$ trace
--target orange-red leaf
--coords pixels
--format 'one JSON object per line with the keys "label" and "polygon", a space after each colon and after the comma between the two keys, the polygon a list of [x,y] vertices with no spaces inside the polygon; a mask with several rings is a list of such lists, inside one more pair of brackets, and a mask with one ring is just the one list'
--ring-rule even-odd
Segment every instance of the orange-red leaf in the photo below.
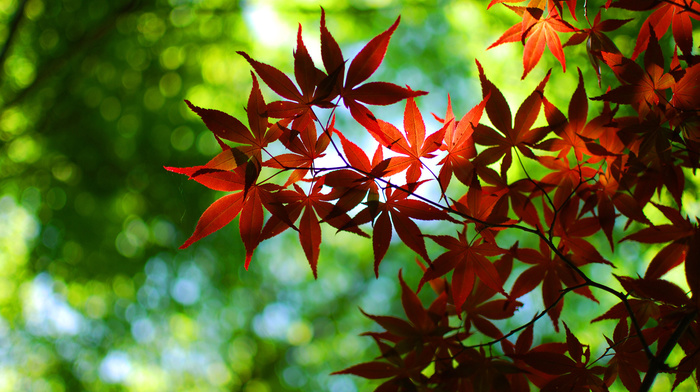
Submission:
{"label": "orange-red leaf", "polygon": [[545,46],[549,48],[552,53],[561,64],[564,72],[566,71],[565,59],[561,42],[557,32],[576,32],[575,28],[560,18],[558,14],[554,12],[554,15],[539,20],[525,33],[527,40],[525,44],[523,60],[524,70],[522,77],[523,80],[527,75],[541,59]]}
{"label": "orange-red leaf", "polygon": [[243,192],[238,192],[233,194],[227,195],[222,197],[210,205],[201,216],[193,233],[190,238],[181,245],[179,249],[184,249],[188,247],[193,243],[229,224],[240,212],[243,206]]}
{"label": "orange-red leaf", "polygon": [[697,304],[700,303],[700,229],[696,228],[695,233],[689,240],[689,243],[685,259],[686,280],[691,290],[693,298]]}
{"label": "orange-red leaf", "polygon": [[345,90],[351,89],[363,82],[373,74],[382,62],[386,52],[391,36],[398,26],[400,20],[400,16],[387,30],[372,39],[357,55],[352,61],[349,67],[345,84]]}
{"label": "orange-red leaf", "polygon": [[369,379],[379,379],[393,377],[398,373],[398,369],[389,363],[376,361],[370,362],[362,363],[340,371],[331,373],[333,375],[350,374]]}
{"label": "orange-red leaf", "polygon": [[399,279],[401,287],[401,298],[403,307],[408,318],[418,329],[424,329],[428,327],[429,323],[428,315],[419,298],[408,286],[404,281],[400,269],[399,274]]}

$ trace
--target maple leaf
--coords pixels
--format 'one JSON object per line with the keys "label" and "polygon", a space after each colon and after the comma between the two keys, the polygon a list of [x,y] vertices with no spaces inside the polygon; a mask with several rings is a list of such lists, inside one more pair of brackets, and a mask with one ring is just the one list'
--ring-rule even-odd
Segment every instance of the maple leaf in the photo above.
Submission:
{"label": "maple leaf", "polygon": [[550,352],[529,352],[523,356],[523,361],[533,368],[545,373],[558,376],[546,384],[541,390],[548,392],[566,390],[590,390],[598,392],[607,391],[607,387],[599,376],[605,371],[602,366],[587,367],[590,357],[590,349],[586,344],[585,348],[571,332],[565,322],[567,350],[569,357],[562,354]]}
{"label": "maple leaf", "polygon": [[549,49],[562,66],[563,71],[566,72],[565,58],[562,46],[558,33],[577,32],[576,28],[561,18],[557,10],[552,6],[548,7],[548,15],[543,17],[544,13],[543,9],[529,6],[525,9],[518,7],[509,7],[523,17],[523,21],[511,27],[493,44],[487,49],[509,42],[523,41],[524,47],[523,63],[524,69],[522,77],[523,80],[539,61],[543,55],[545,47]]}
{"label": "maple leaf", "polygon": [[475,126],[479,123],[490,94],[487,94],[480,103],[463,116],[461,120],[455,121],[450,98],[448,95],[447,112],[445,118],[441,122],[445,124],[444,139],[441,150],[447,151],[447,155],[438,163],[441,167],[438,177],[442,193],[445,194],[453,175],[464,184],[468,185],[472,184],[474,168],[476,167],[469,161],[476,156],[476,150],[474,141],[472,136]]}
{"label": "maple leaf", "polygon": [[615,275],[622,286],[629,294],[637,298],[652,300],[665,305],[669,305],[680,308],[686,305],[690,304],[690,300],[687,296],[684,290],[675,284],[662,279],[655,279],[645,278],[635,279],[628,277]]}
{"label": "maple leaf", "polygon": [[446,333],[451,332],[454,328],[449,327],[446,309],[447,296],[445,292],[436,298],[428,309],[424,308],[418,296],[407,285],[399,270],[399,280],[401,287],[401,299],[408,321],[397,317],[385,316],[377,316],[361,312],[384,328],[387,332],[371,332],[363,334],[373,338],[382,352],[381,361],[376,361],[360,364],[332,374],[352,374],[369,379],[392,378],[380,385],[377,390],[394,390],[398,387],[405,387],[409,388],[413,386],[412,380],[426,382],[427,378],[422,374],[423,370],[433,362],[437,352],[448,350],[450,340],[442,338]]}
{"label": "maple leaf", "polygon": [[555,107],[548,100],[544,99],[545,115],[550,127],[559,138],[551,138],[539,143],[536,147],[547,151],[558,152],[558,157],[565,157],[573,148],[577,161],[583,162],[583,154],[594,156],[588,149],[586,145],[595,144],[591,142],[587,143],[585,139],[581,136],[585,127],[588,113],[588,103],[582,74],[579,68],[579,83],[571,99],[568,110],[568,119]]}
{"label": "maple leaf", "polygon": [[597,76],[599,87],[601,84],[601,75],[600,60],[603,60],[602,52],[615,53],[619,55],[620,51],[612,41],[604,32],[614,31],[633,19],[627,19],[623,20],[613,19],[602,20],[600,11],[596,14],[592,26],[586,15],[590,28],[574,33],[562,47],[577,45],[586,41],[586,49],[588,53],[589,60]]}
{"label": "maple leaf", "polygon": [[615,328],[612,340],[605,336],[609,346],[615,350],[615,354],[610,361],[606,370],[604,379],[609,386],[618,376],[625,387],[630,391],[639,390],[641,383],[639,372],[648,372],[648,362],[639,339],[631,336],[631,331],[628,330],[628,324],[626,319],[621,319]]}
{"label": "maple leaf", "polygon": [[390,245],[392,234],[392,225],[401,240],[410,248],[430,264],[430,258],[427,253],[423,235],[413,219],[424,220],[443,220],[458,223],[445,212],[420,200],[407,198],[417,186],[406,189],[402,188],[398,189],[389,185],[385,189],[385,202],[373,201],[369,203],[366,208],[361,211],[355,216],[354,221],[357,225],[373,221],[373,232],[372,237],[373,243],[375,276],[378,275],[378,268]]}
{"label": "maple leaf", "polygon": [[493,163],[503,158],[501,165],[501,176],[504,177],[512,162],[512,148],[517,148],[523,155],[535,159],[535,156],[530,147],[541,140],[549,132],[547,127],[531,129],[539,114],[542,103],[542,92],[549,78],[549,72],[532,94],[526,98],[519,108],[513,121],[510,109],[503,95],[497,87],[487,79],[479,62],[477,61],[482,89],[483,97],[490,96],[484,107],[491,122],[498,131],[490,127],[481,124],[477,125],[472,136],[477,144],[489,147],[480,153],[476,160],[485,165]]}
{"label": "maple leaf", "polygon": [[[205,165],[187,168],[178,168],[166,167],[167,170],[186,175],[212,189],[235,193],[224,196],[208,207],[200,218],[193,233],[181,247],[182,249],[224,227],[240,214],[245,219],[238,225],[246,250],[245,269],[249,266],[253,252],[262,239],[261,234],[263,218],[263,204],[271,200],[270,194],[280,190],[277,186],[270,184],[259,186],[255,185],[262,162],[262,150],[270,143],[278,139],[282,132],[280,123],[270,126],[265,113],[266,107],[256,79],[252,74],[253,85],[246,109],[250,130],[237,119],[220,111],[200,108],[186,101],[189,107],[202,118],[208,128],[212,131],[224,150]],[[221,138],[236,143],[237,147],[231,147],[224,143]],[[268,204],[265,206],[269,211],[275,208]]]}
{"label": "maple leaf", "polygon": [[530,352],[552,352],[558,354],[564,354],[567,350],[566,344],[553,342],[541,344],[532,348],[534,323],[530,323],[519,335],[515,344],[506,339],[501,340],[501,346],[505,354],[509,357],[513,359],[514,363],[518,368],[523,370],[522,373],[518,373],[511,375],[511,383],[522,386],[522,390],[530,391],[528,380],[533,383],[536,387],[541,388],[556,376],[551,375],[528,366],[522,359]]}
{"label": "maple leaf", "polygon": [[205,166],[185,168],[164,167],[169,171],[187,175],[192,179],[214,190],[234,193],[222,197],[210,205],[201,216],[192,235],[179,248],[185,249],[195,242],[217,231],[227,225],[240,214],[239,231],[246,250],[245,268],[248,269],[254,251],[260,243],[265,238],[262,232],[263,227],[263,206],[269,211],[278,211],[273,204],[276,193],[283,188],[273,184],[249,185],[247,177],[247,166],[240,166],[232,171],[210,169]]}
{"label": "maple leaf", "polygon": [[628,240],[649,244],[656,243],[665,243],[673,241],[681,241],[685,243],[695,234],[696,228],[690,221],[689,217],[683,218],[678,209],[673,208],[653,203],[664,215],[672,224],[666,224],[653,226],[640,230],[621,239],[620,242]]}
{"label": "maple leaf", "polygon": [[[236,52],[247,60],[267,85],[276,93],[289,101],[277,101],[270,104],[268,108],[270,117],[294,119],[293,128],[303,129],[316,118],[311,106],[330,108],[336,105],[331,101],[339,95],[343,98],[344,105],[349,108],[352,115],[358,122],[373,132],[377,130],[376,118],[362,103],[374,105],[389,105],[404,99],[427,94],[423,91],[413,91],[388,82],[372,82],[359,85],[373,74],[382,62],[392,35],[398,26],[400,18],[387,30],[371,40],[354,58],[345,73],[345,60],[337,43],[326,27],[325,10],[322,9],[321,24],[321,53],[326,73],[316,68],[303,42],[300,25],[297,34],[297,49],[294,54],[294,72],[299,89],[285,74],[274,67],[254,60],[247,53],[240,51]],[[346,83],[342,86],[343,76]]]}
{"label": "maple leaf", "polygon": [[[388,332],[381,334],[369,334],[380,339],[396,343],[395,353],[403,353],[410,347],[420,352],[420,356],[413,358],[406,357],[402,364],[409,365],[408,358],[413,363],[409,364],[420,371],[431,361],[436,351],[445,348],[443,336],[455,328],[449,327],[447,316],[447,294],[443,293],[436,298],[428,309],[424,307],[415,292],[409,288],[403,278],[400,269],[399,274],[399,280],[401,288],[401,301],[408,321],[393,317],[366,315],[385,328]],[[399,360],[394,360],[395,363],[400,364]],[[388,351],[393,355],[395,352]],[[387,352],[384,348],[382,351]]]}
{"label": "maple leaf", "polygon": [[313,179],[310,191],[308,195],[297,183],[292,183],[294,190],[281,190],[276,196],[277,201],[285,204],[280,220],[285,223],[293,222],[301,215],[298,225],[299,239],[315,278],[317,278],[317,266],[321,241],[322,240],[320,222],[324,221],[337,229],[349,231],[362,236],[368,236],[356,227],[347,225],[351,220],[347,214],[338,212],[330,201],[333,200],[333,195],[321,193],[324,183],[324,177]]}
{"label": "maple leaf", "polygon": [[330,143],[330,139],[334,128],[332,124],[328,129],[319,136],[314,122],[308,122],[303,130],[299,131],[282,127],[282,134],[279,139],[282,143],[291,153],[280,154],[273,157],[264,163],[265,166],[282,169],[294,169],[286,183],[285,186],[300,180],[312,169],[314,161],[325,156],[324,152]]}
{"label": "maple leaf", "polygon": [[538,18],[539,21],[525,31],[523,41],[528,40],[525,42],[523,62],[524,66],[523,80],[539,61],[544,51],[545,44],[562,65],[563,72],[566,71],[565,59],[561,42],[557,32],[573,32],[577,31],[575,28],[561,18],[556,12],[550,12],[550,16],[543,19]]}
{"label": "maple leaf", "polygon": [[[633,61],[645,48],[652,35],[656,37],[661,37],[666,34],[668,28],[672,26],[672,30],[673,36],[678,46],[684,54],[690,55],[693,47],[692,34],[693,30],[691,20],[692,18],[700,21],[700,4],[693,0],[680,0],[681,4],[673,2],[640,0],[633,1],[627,0],[618,2],[611,4],[614,7],[636,10],[644,10],[652,8],[657,8],[643,23],[637,38],[634,50],[631,57]],[[689,12],[691,10],[696,12]]]}
{"label": "maple leaf", "polygon": [[[700,64],[696,64],[683,70],[683,76],[678,79],[672,86],[673,95],[670,103],[676,108],[680,110],[689,110],[691,111],[700,106]],[[694,139],[700,139],[700,134],[694,137]]]}
{"label": "maple leaf", "polygon": [[[345,81],[340,93],[344,104],[350,111],[352,117],[372,134],[379,132],[379,127],[373,113],[363,104],[378,105],[389,105],[405,99],[428,94],[423,91],[414,91],[388,82],[372,82],[361,84],[375,72],[383,60],[390,40],[400,21],[400,16],[390,28],[375,37],[364,46],[351,62],[347,70]],[[343,56],[337,44],[325,27],[325,22],[322,18],[322,53],[324,64],[327,70],[344,67]]]}
{"label": "maple leaf", "polygon": [[[581,285],[584,281],[580,276],[557,256],[552,254],[551,249],[542,239],[538,250],[527,248],[518,248],[513,251],[514,257],[523,262],[532,266],[520,274],[513,285],[510,295],[514,300],[532,291],[542,283],[542,295],[544,306],[549,309],[548,314],[553,323],[555,330],[559,329],[558,321],[564,304],[564,299],[561,295],[563,287],[572,287]],[[580,287],[573,291],[590,299],[596,300],[588,287]]]}
{"label": "maple leaf", "polygon": [[476,277],[488,287],[508,297],[503,288],[503,282],[497,270],[487,256],[496,256],[506,252],[494,244],[484,242],[479,238],[471,242],[466,239],[466,226],[462,231],[458,232],[457,237],[446,236],[426,235],[441,246],[446,247],[448,251],[439,256],[426,271],[419,284],[419,290],[425,283],[442,276],[453,270],[452,281],[453,295],[455,306],[460,312],[467,298],[471,294],[476,281]]}
{"label": "maple leaf", "polygon": [[[480,280],[475,283],[475,287],[465,301],[463,307],[466,314],[464,318],[465,330],[469,331],[472,325],[479,331],[487,336],[497,339],[503,337],[503,333],[492,323],[488,320],[498,320],[507,319],[513,316],[515,312],[523,303],[509,299],[497,299],[489,301],[498,291],[490,287]],[[494,266],[499,275],[501,282],[505,282],[511,274],[513,262],[513,257],[511,253],[506,253],[493,263]]]}
{"label": "maple leaf", "polygon": [[[694,245],[693,239],[697,236],[698,228],[690,222],[689,218],[683,218],[679,211],[673,208],[653,203],[672,223],[649,227],[638,231],[623,238],[620,242],[627,240],[631,240],[643,243],[664,243],[671,242],[657,253],[648,266],[644,276],[645,279],[657,279],[669,271],[683,262],[689,252],[689,247]],[[694,267],[695,259],[689,263],[686,260],[686,270],[691,265],[691,271]]]}
{"label": "maple leaf", "polygon": [[433,153],[441,146],[446,129],[446,126],[426,137],[426,128],[421,114],[413,98],[408,98],[404,113],[404,135],[392,124],[379,120],[380,133],[371,133],[379,143],[391,150],[405,156],[393,157],[391,163],[400,171],[407,169],[406,180],[407,184],[416,183],[420,178],[422,169],[424,165],[420,158],[431,158],[436,157]]}
{"label": "maple leaf", "polygon": [[[277,101],[270,103],[267,107],[269,116],[276,118],[294,119],[293,128],[305,129],[309,123],[317,119],[311,107],[329,108],[336,107],[332,101],[339,95],[339,89],[335,86],[342,80],[341,67],[327,74],[315,67],[312,59],[302,39],[302,28],[299,24],[297,36],[297,48],[294,54],[294,74],[299,88],[282,72],[271,66],[254,60],[246,53],[242,51],[236,52],[246,59],[268,86],[276,93],[290,101]],[[322,29],[325,29],[325,13],[322,13]]]}
{"label": "maple leaf", "polygon": [[604,52],[602,54],[604,61],[613,71],[623,85],[616,88],[600,96],[591,98],[595,100],[602,100],[615,103],[632,105],[639,114],[639,118],[644,118],[654,107],[666,105],[665,90],[672,88],[675,82],[672,76],[664,72],[664,62],[662,53],[655,35],[652,34],[644,57],[645,70],[632,60],[626,58],[619,54]]}
{"label": "maple leaf", "polygon": [[[246,109],[250,130],[239,120],[223,112],[216,110],[200,108],[186,101],[191,110],[198,114],[213,133],[222,146],[223,151],[209,162],[206,166],[207,168],[223,170],[232,170],[244,163],[250,161],[259,169],[262,164],[262,151],[268,144],[277,140],[283,132],[278,124],[270,126],[266,113],[266,105],[255,76],[251,73],[253,85]],[[240,145],[232,148],[224,144],[221,139],[227,140]]]}

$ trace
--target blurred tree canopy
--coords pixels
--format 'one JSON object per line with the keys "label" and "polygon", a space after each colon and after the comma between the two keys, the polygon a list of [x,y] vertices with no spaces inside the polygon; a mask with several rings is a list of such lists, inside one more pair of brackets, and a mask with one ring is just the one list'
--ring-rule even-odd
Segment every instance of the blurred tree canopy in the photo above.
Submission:
{"label": "blurred tree canopy", "polygon": [[[241,49],[255,58],[291,71],[291,56],[297,23],[302,23],[307,45],[316,59],[320,58],[318,40],[319,1],[135,0],[0,0],[0,390],[75,391],[79,390],[194,391],[365,390],[364,380],[328,374],[376,355],[359,333],[375,326],[358,312],[357,305],[370,313],[398,312],[397,270],[403,267],[406,278],[416,280],[420,273],[409,252],[397,246],[383,264],[379,280],[372,275],[370,243],[330,233],[319,262],[319,280],[314,281],[294,235],[261,246],[248,272],[243,269],[243,248],[235,228],[229,228],[182,252],[176,249],[190,233],[202,211],[217,197],[165,170],[162,166],[192,166],[212,157],[218,147],[212,135],[182,101],[186,98],[198,106],[216,108],[241,118],[250,87],[250,66],[234,52]],[[379,77],[432,92],[418,104],[441,115],[449,88],[455,108],[464,114],[480,97],[473,59],[477,57],[506,85],[519,81],[518,47],[510,46],[483,52],[514,19],[504,11],[492,11],[487,19],[482,1],[324,0],[332,33],[350,53],[402,16]],[[505,92],[514,96],[533,87],[519,82],[518,89]],[[386,108],[386,116],[401,112],[402,108]],[[576,84],[572,72],[561,83]],[[617,42],[622,49],[631,42]]]}

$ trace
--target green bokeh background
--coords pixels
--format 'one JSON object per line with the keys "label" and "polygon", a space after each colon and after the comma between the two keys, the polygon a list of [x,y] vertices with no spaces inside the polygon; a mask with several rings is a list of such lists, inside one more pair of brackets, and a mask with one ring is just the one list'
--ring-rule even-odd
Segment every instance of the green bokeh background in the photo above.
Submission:
{"label": "green bokeh background", "polygon": [[[400,15],[403,19],[391,42],[385,62],[373,78],[431,92],[418,100],[430,128],[429,111],[443,116],[449,91],[457,117],[462,115],[481,98],[474,59],[478,58],[515,108],[551,67],[561,68],[548,54],[523,83],[520,44],[484,50],[518,18],[501,6],[486,12],[484,1],[364,1],[84,0],[0,0],[0,291],[0,391],[282,391],[364,391],[374,384],[349,376],[332,376],[328,373],[371,359],[377,353],[370,340],[357,335],[378,327],[360,314],[358,306],[372,314],[401,314],[397,276],[400,267],[414,288],[421,274],[412,253],[394,244],[380,269],[380,279],[373,278],[370,241],[324,230],[318,281],[314,280],[295,236],[290,232],[260,246],[248,272],[243,267],[244,251],[234,224],[182,251],[176,249],[190,235],[202,211],[220,195],[165,170],[163,166],[194,166],[207,161],[219,148],[211,134],[182,101],[188,99],[198,106],[222,110],[242,119],[250,85],[250,66],[234,52],[242,49],[256,59],[291,73],[297,23],[303,24],[305,43],[317,61],[320,57],[318,38],[319,4],[326,9],[329,28],[349,58]],[[590,96],[599,92],[581,48],[567,49],[569,73],[554,72],[547,96],[564,111],[577,81],[576,65],[584,69]],[[589,328],[587,319],[569,321],[584,343],[602,342],[601,331]],[[602,306],[570,298],[569,316],[589,311],[597,316],[613,299],[601,298]],[[505,325],[514,327],[542,307],[535,294],[528,299],[519,319]],[[343,114],[337,126],[347,134],[366,138]],[[625,54],[634,40],[634,26],[615,41]],[[382,118],[400,119],[402,104],[376,110]],[[635,243],[618,247],[623,258],[640,253]],[[620,273],[644,272],[639,262],[622,264]],[[552,326],[542,321],[543,339]],[[427,289],[420,294],[429,301],[432,295]],[[689,209],[699,209],[689,197]],[[268,101],[275,98],[263,87]]]}

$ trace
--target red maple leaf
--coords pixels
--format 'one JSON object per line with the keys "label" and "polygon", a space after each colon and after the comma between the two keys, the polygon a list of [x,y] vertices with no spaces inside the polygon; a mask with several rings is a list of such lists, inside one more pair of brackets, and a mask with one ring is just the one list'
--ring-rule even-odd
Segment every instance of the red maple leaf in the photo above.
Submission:
{"label": "red maple leaf", "polygon": [[446,126],[426,137],[426,128],[421,114],[413,98],[408,98],[404,113],[404,129],[405,135],[399,131],[396,127],[389,123],[379,120],[379,133],[371,133],[379,143],[391,150],[405,156],[394,157],[391,161],[393,168],[402,170],[407,169],[406,178],[407,183],[416,183],[420,178],[422,169],[424,165],[420,158],[434,158],[434,153],[441,146],[446,129]]}
{"label": "red maple leaf", "polygon": [[580,136],[585,128],[588,112],[588,101],[583,81],[583,76],[579,69],[579,83],[571,99],[568,110],[568,119],[555,107],[548,100],[544,100],[545,114],[552,131],[559,137],[548,139],[538,144],[537,148],[553,152],[558,152],[558,157],[565,157],[573,148],[577,162],[583,162],[583,154],[598,158],[597,156],[588,151],[586,140]]}
{"label": "red maple leaf", "polygon": [[586,41],[586,49],[588,53],[589,60],[597,75],[599,87],[601,84],[601,71],[599,59],[603,61],[602,52],[615,53],[620,53],[618,48],[604,32],[614,31],[633,19],[627,19],[623,20],[613,19],[601,20],[601,15],[600,10],[595,17],[592,26],[586,14],[587,23],[588,21],[590,28],[574,33],[563,47],[577,45]]}
{"label": "red maple leaf", "polygon": [[[693,30],[692,25],[691,18],[700,20],[700,4],[693,0],[677,0],[681,3],[661,1],[651,1],[627,0],[617,2],[612,4],[613,7],[623,8],[633,10],[645,10],[653,7],[655,10],[643,23],[637,38],[634,50],[631,58],[634,60],[645,48],[652,35],[656,37],[661,37],[666,34],[671,25],[673,36],[678,46],[684,54],[690,55],[693,47],[692,34]],[[695,11],[689,13],[689,9]]]}
{"label": "red maple leaf", "polygon": [[523,356],[523,361],[536,370],[549,374],[557,376],[546,384],[540,391],[550,392],[566,390],[570,391],[589,390],[596,392],[608,391],[607,387],[599,375],[603,374],[604,370],[603,366],[587,366],[590,359],[590,349],[588,345],[584,347],[565,324],[568,357],[562,354],[551,352],[529,352]]}
{"label": "red maple leaf", "polygon": [[512,148],[517,148],[523,155],[535,159],[535,154],[531,151],[530,147],[541,140],[548,132],[549,128],[545,127],[531,129],[539,114],[542,103],[542,92],[549,78],[549,72],[532,94],[526,98],[519,108],[513,121],[509,106],[500,90],[487,79],[478,60],[477,65],[479,70],[483,96],[489,96],[485,108],[489,118],[495,129],[482,124],[477,125],[472,136],[477,144],[489,147],[480,153],[476,159],[480,164],[487,165],[495,162],[503,158],[501,165],[501,176],[504,177],[512,162]]}
{"label": "red maple leaf", "polygon": [[541,388],[556,376],[538,370],[527,365],[522,359],[530,352],[551,352],[563,355],[567,351],[567,347],[565,343],[551,342],[532,347],[534,323],[530,323],[527,327],[520,332],[515,344],[506,339],[500,341],[505,355],[513,359],[514,363],[523,372],[510,374],[511,383],[519,387],[518,391],[530,391],[528,380],[533,383],[536,387]]}
{"label": "red maple leaf", "polygon": [[283,131],[280,140],[285,147],[292,152],[277,155],[265,162],[265,166],[281,169],[293,170],[285,186],[298,181],[305,177],[313,167],[314,161],[325,156],[324,152],[328,146],[334,129],[332,125],[319,136],[314,122],[307,122],[304,129],[297,130],[282,127]]}
{"label": "red maple leaf", "polygon": [[688,217],[684,218],[678,209],[665,206],[657,203],[653,203],[664,215],[672,224],[667,224],[652,226],[638,231],[623,238],[621,241],[630,240],[638,242],[651,244],[654,243],[664,243],[674,241],[681,241],[686,242],[695,234],[696,226],[691,223]]}
{"label": "red maple leaf", "polygon": [[558,33],[576,32],[578,30],[560,17],[559,13],[554,5],[550,4],[547,8],[548,12],[546,16],[544,10],[545,5],[535,5],[529,4],[527,8],[510,6],[508,7],[523,17],[523,21],[511,27],[494,43],[487,50],[504,43],[522,41],[524,45],[524,52],[523,59],[524,71],[522,76],[523,80],[539,61],[543,54],[546,46],[561,64],[564,72],[566,71],[565,58],[561,42]]}
{"label": "red maple leaf", "polygon": [[304,128],[316,118],[311,106],[326,108],[334,107],[332,100],[337,96],[337,92],[333,95],[333,88],[335,80],[340,76],[336,73],[327,75],[315,67],[302,39],[302,29],[300,24],[297,36],[297,48],[294,54],[294,73],[299,89],[294,84],[284,73],[269,65],[254,60],[247,54],[241,51],[237,52],[247,60],[267,85],[276,93],[290,101],[276,101],[268,104],[268,116],[276,118],[285,118],[294,119],[294,128]]}
{"label": "red maple leaf", "polygon": [[419,184],[398,189],[390,184],[384,189],[385,202],[375,201],[367,202],[368,206],[357,214],[353,220],[357,225],[373,221],[373,232],[372,236],[373,244],[375,273],[378,277],[378,268],[390,245],[392,234],[392,226],[402,241],[426,261],[430,264],[430,258],[427,253],[423,236],[419,228],[413,220],[443,220],[458,223],[444,211],[419,200],[408,198]]}
{"label": "red maple leaf", "polygon": [[[509,299],[498,299],[490,300],[498,291],[490,287],[480,280],[475,283],[475,287],[465,301],[463,307],[464,311],[466,315],[464,319],[465,330],[469,331],[472,325],[479,331],[487,336],[496,339],[503,337],[503,333],[490,320],[500,320],[507,319],[513,316],[515,312],[523,303]],[[501,282],[505,282],[511,274],[513,263],[513,257],[511,253],[505,253],[502,257],[495,261],[493,264],[499,275]]]}
{"label": "red maple leaf", "polygon": [[[292,184],[294,190],[283,189],[275,195],[276,202],[285,204],[283,210],[278,210],[277,223],[284,223],[295,222],[301,214],[300,222],[295,227],[299,233],[299,239],[315,278],[317,277],[317,266],[320,249],[321,238],[321,231],[320,222],[325,222],[339,230],[345,230],[366,237],[367,235],[355,226],[349,225],[351,218],[344,212],[339,212],[331,202],[335,197],[331,194],[323,194],[324,177],[313,178],[309,193],[305,192],[297,183]],[[270,221],[277,217],[273,215]]]}
{"label": "red maple leaf", "polygon": [[[244,52],[238,51],[251,65],[269,87],[276,93],[289,101],[275,101],[268,106],[270,117],[295,119],[292,128],[304,129],[312,121],[316,119],[311,107],[315,106],[327,108],[336,106],[331,101],[339,95],[343,98],[344,105],[349,108],[353,118],[372,132],[378,130],[375,116],[361,103],[375,105],[389,105],[404,99],[427,94],[423,91],[413,91],[388,82],[372,82],[359,85],[374,73],[384,58],[391,36],[398,26],[400,18],[387,30],[371,40],[354,58],[345,73],[345,60],[337,43],[326,27],[325,20],[325,12],[322,8],[321,25],[321,51],[326,74],[316,68],[302,40],[300,25],[297,36],[297,49],[294,54],[295,77],[299,88],[285,74],[274,67],[254,60]],[[341,84],[345,75],[345,85]]]}
{"label": "red maple leaf", "polygon": [[263,227],[263,206],[269,211],[278,211],[274,204],[275,194],[283,188],[273,184],[259,184],[248,185],[248,165],[238,167],[232,171],[217,170],[203,166],[184,168],[164,167],[170,171],[187,175],[192,179],[214,190],[234,193],[222,197],[210,205],[201,216],[192,235],[179,248],[185,249],[195,242],[215,232],[227,225],[240,214],[239,225],[239,231],[246,250],[245,268],[247,269],[252,259],[253,252],[265,237],[262,231]]}
{"label": "red maple leaf", "polygon": [[[696,64],[683,70],[683,74],[672,87],[673,95],[670,103],[676,108],[682,110],[687,110],[691,111],[700,106],[700,64]],[[700,134],[694,136],[700,141]]]}
{"label": "red maple leaf", "polygon": [[633,331],[628,331],[628,324],[626,318],[622,318],[616,326],[614,331],[612,340],[606,336],[606,340],[611,348],[615,350],[615,354],[608,364],[605,374],[605,381],[609,386],[618,376],[625,387],[631,391],[639,390],[641,383],[640,372],[648,372],[648,360],[645,354],[642,350],[642,346],[639,339],[631,335]]}
{"label": "red maple leaf", "polygon": [[662,52],[655,35],[653,33],[648,41],[648,46],[644,58],[645,69],[644,70],[634,61],[619,54],[603,52],[602,56],[607,65],[611,67],[616,76],[624,84],[600,96],[590,99],[597,100],[602,100],[615,103],[632,105],[639,114],[639,118],[643,118],[656,107],[665,105],[667,102],[665,90],[672,88],[675,82],[672,76],[664,71],[664,61]]}
{"label": "red maple leaf", "polygon": [[368,317],[384,328],[387,332],[371,332],[362,334],[373,337],[382,352],[381,361],[373,361],[360,364],[332,374],[351,374],[370,379],[391,378],[380,385],[377,390],[394,390],[401,387],[409,387],[413,384],[409,379],[427,382],[427,377],[422,374],[423,370],[433,362],[437,353],[449,350],[452,340],[444,339],[444,335],[455,328],[449,327],[446,308],[447,298],[445,293],[437,297],[428,309],[424,308],[418,296],[407,285],[399,270],[399,280],[401,287],[401,301],[408,321],[397,317],[369,315],[363,311],[364,315]]}
{"label": "red maple leaf", "polygon": [[454,302],[461,318],[461,310],[468,296],[472,293],[477,277],[484,284],[493,290],[499,292],[508,297],[503,288],[503,281],[497,270],[487,256],[497,256],[506,252],[494,244],[483,242],[481,237],[471,242],[466,239],[466,226],[462,231],[458,232],[457,237],[445,236],[425,235],[440,245],[448,249],[448,251],[439,256],[425,272],[419,284],[419,291],[423,284],[438,278],[454,270],[452,277],[452,285]]}
{"label": "red maple leaf", "polygon": [[[375,37],[363,47],[351,62],[347,70],[345,81],[340,93],[344,104],[349,110],[354,119],[363,126],[372,134],[380,131],[374,114],[363,104],[378,105],[389,105],[404,99],[428,94],[423,91],[413,91],[388,82],[371,82],[360,85],[372,75],[383,61],[391,36],[398,26],[400,19],[399,17],[390,28]],[[325,29],[325,25],[322,18],[322,52],[324,64],[327,70],[345,66],[342,53],[334,39]]]}
{"label": "red maple leaf", "polygon": [[[250,130],[237,119],[223,112],[216,110],[200,108],[186,101],[189,107],[201,117],[207,127],[212,131],[222,147],[223,151],[209,162],[206,167],[214,169],[227,170],[232,170],[251,159],[255,166],[259,169],[263,163],[261,152],[268,144],[278,139],[282,133],[281,128],[277,125],[270,126],[266,112],[266,105],[255,76],[251,73],[253,84],[246,109]],[[221,138],[240,145],[232,148],[223,143]]]}
{"label": "red maple leaf", "polygon": [[448,104],[445,118],[441,121],[445,126],[444,139],[443,144],[439,149],[447,151],[447,155],[438,164],[442,165],[438,175],[441,191],[444,195],[453,175],[465,185],[471,185],[473,180],[473,173],[476,167],[469,161],[476,156],[476,150],[474,141],[472,136],[475,127],[479,122],[486,104],[490,96],[490,93],[476,106],[463,116],[461,120],[456,121],[452,110],[451,100],[448,95]]}
{"label": "red maple leaf", "polygon": [[[532,291],[542,283],[542,295],[544,306],[549,309],[549,315],[557,332],[559,328],[558,320],[563,308],[564,299],[561,294],[563,288],[578,286],[584,283],[583,279],[559,257],[553,254],[549,246],[541,239],[539,250],[527,248],[518,248],[514,250],[514,256],[519,260],[532,266],[519,275],[514,284],[510,294],[511,298],[516,299]],[[590,299],[596,300],[588,287],[579,287],[573,291]]]}

